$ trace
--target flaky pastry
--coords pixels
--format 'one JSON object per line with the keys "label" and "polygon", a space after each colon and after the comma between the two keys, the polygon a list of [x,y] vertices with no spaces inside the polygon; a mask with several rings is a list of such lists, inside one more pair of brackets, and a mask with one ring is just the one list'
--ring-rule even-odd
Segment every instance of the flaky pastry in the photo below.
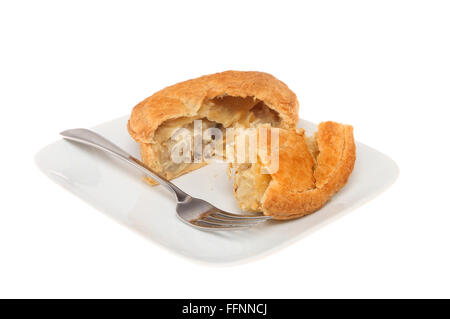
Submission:
{"label": "flaky pastry", "polygon": [[320,208],[337,192],[345,185],[353,169],[355,160],[355,146],[352,126],[332,122],[324,122],[318,125],[318,130],[314,137],[306,137],[303,130],[279,130],[279,141],[278,170],[272,174],[263,174],[261,168],[271,163],[261,159],[259,154],[257,163],[247,163],[236,165],[234,181],[234,194],[240,208],[245,211],[262,212],[279,220],[291,219],[296,218],[312,213]]}

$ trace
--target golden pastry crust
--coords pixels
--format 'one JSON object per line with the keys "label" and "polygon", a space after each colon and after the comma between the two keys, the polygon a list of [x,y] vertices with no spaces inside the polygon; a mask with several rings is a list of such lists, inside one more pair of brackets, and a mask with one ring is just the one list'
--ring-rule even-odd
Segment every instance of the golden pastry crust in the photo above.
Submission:
{"label": "golden pastry crust", "polygon": [[298,119],[298,103],[296,95],[282,82],[271,75],[263,72],[226,71],[221,73],[207,75],[170,86],[152,95],[135,106],[128,122],[128,130],[133,139],[140,143],[152,143],[155,131],[165,121],[181,117],[191,117],[196,115],[203,102],[217,97],[228,96],[247,98],[252,97],[262,101],[270,108],[277,112],[281,119],[281,128],[294,128]]}
{"label": "golden pastry crust", "polygon": [[262,198],[262,210],[265,215],[270,215],[279,220],[297,218],[312,213],[320,208],[338,191],[345,185],[353,169],[356,156],[356,149],[353,136],[353,130],[352,126],[331,122],[323,122],[319,126],[316,138],[319,153],[315,162],[306,143],[302,132],[298,133],[280,131],[280,143],[279,164],[279,171],[272,175],[272,180]]}

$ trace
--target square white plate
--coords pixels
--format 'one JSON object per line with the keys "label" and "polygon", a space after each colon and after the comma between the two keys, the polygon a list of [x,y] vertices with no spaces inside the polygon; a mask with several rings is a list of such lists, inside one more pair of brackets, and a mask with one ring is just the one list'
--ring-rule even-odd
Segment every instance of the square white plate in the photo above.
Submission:
{"label": "square white plate", "polygon": [[[175,214],[175,204],[170,193],[160,186],[151,187],[142,180],[141,175],[125,164],[93,148],[64,140],[60,140],[43,148],[36,156],[36,164],[51,179],[107,215],[139,232],[147,238],[163,246],[173,252],[198,261],[217,263],[234,263],[270,253],[295,241],[325,224],[365,203],[389,187],[395,180],[398,174],[397,164],[385,155],[361,143],[357,143],[357,158],[354,170],[346,186],[327,203],[322,209],[311,215],[295,220],[284,222],[271,221],[250,229],[225,232],[208,232],[195,229],[179,221]],[[210,201],[213,205],[230,212],[239,211],[232,193],[232,183],[228,178],[226,172],[226,164],[212,164],[174,180],[174,183],[192,195]],[[98,125],[93,129],[108,138],[136,157],[140,158],[138,145],[131,139],[126,129],[127,116]],[[312,133],[316,128],[315,124],[305,121],[300,121],[299,126]]]}

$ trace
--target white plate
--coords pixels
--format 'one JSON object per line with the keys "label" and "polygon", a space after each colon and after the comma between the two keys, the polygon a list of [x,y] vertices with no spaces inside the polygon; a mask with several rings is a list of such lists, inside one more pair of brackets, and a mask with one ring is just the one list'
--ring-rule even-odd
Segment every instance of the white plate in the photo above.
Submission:
{"label": "white plate", "polygon": [[[141,180],[141,175],[125,164],[93,148],[64,140],[60,140],[42,149],[36,156],[37,165],[51,179],[107,215],[139,232],[149,239],[160,244],[173,252],[198,261],[217,263],[227,263],[236,262],[267,254],[294,241],[375,197],[392,184],[398,175],[398,169],[395,163],[385,155],[361,143],[357,143],[357,158],[354,170],[346,186],[319,211],[311,215],[295,220],[284,222],[271,221],[251,229],[227,232],[208,232],[195,229],[179,221],[175,214],[175,205],[170,193],[160,186],[151,187]],[[227,177],[225,164],[212,164],[174,180],[174,183],[194,196],[208,200],[214,205],[227,211],[240,211],[232,194],[232,184]],[[93,128],[135,156],[139,157],[138,146],[127,133],[126,126],[127,116],[100,125]],[[300,121],[299,126],[310,132],[315,130],[316,126],[308,121]]]}

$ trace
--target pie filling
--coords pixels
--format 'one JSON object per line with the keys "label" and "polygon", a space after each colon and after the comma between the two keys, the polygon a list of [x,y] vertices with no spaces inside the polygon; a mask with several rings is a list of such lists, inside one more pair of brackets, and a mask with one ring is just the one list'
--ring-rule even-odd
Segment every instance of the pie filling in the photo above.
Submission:
{"label": "pie filling", "polygon": [[235,170],[234,175],[234,194],[240,208],[245,211],[252,212],[258,212],[262,210],[261,204],[261,200],[269,184],[272,179],[270,174],[262,174],[261,170],[262,166],[259,162],[251,164],[239,164]]}
{"label": "pie filling", "polygon": [[[160,125],[156,131],[154,137],[155,142],[150,145],[158,160],[163,173],[170,179],[208,164],[202,156],[200,162],[194,155],[194,120],[201,120],[203,133],[210,128],[218,128],[222,133],[224,139],[226,135],[225,128],[249,128],[267,124],[273,127],[279,127],[282,122],[277,112],[269,108],[264,102],[252,97],[240,98],[242,97],[223,96],[206,101],[195,116],[189,117],[182,117],[169,120]],[[206,136],[208,134],[202,134],[202,139],[203,155],[215,156],[225,154],[211,154],[211,152],[204,152],[209,145],[209,150],[213,149],[214,138]],[[178,154],[184,156],[182,162],[173,160],[173,151],[178,151],[179,145],[191,145],[183,150],[188,149],[189,154]],[[173,148],[177,145],[177,149]]]}

